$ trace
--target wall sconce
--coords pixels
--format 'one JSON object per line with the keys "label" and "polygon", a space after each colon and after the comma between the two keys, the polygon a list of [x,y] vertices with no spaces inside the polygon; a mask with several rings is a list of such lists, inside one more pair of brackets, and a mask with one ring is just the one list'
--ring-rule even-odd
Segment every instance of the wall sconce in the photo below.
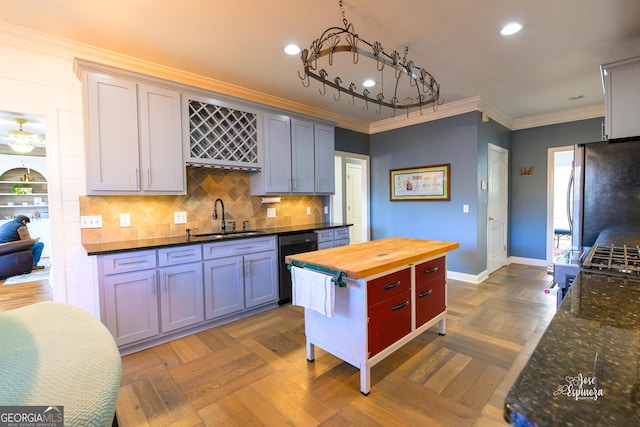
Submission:
{"label": "wall sconce", "polygon": [[529,167],[521,167],[520,170],[520,175],[523,176],[532,176],[533,174],[534,165]]}

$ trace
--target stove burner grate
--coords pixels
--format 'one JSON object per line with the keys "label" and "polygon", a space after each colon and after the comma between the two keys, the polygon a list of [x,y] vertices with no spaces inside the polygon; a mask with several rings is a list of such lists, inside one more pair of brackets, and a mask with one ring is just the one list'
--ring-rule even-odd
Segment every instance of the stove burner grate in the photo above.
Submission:
{"label": "stove burner grate", "polygon": [[601,246],[596,243],[590,252],[583,264],[584,268],[624,273],[636,274],[640,274],[640,246],[617,246],[613,245],[609,246]]}

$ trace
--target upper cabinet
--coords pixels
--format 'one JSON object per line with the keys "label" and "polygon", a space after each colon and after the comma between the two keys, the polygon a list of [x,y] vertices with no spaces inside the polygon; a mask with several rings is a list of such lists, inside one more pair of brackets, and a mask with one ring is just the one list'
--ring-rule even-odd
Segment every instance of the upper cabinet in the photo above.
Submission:
{"label": "upper cabinet", "polygon": [[182,155],[181,111],[180,92],[143,82],[99,72],[88,72],[83,75],[85,95],[85,112],[87,131],[87,173],[89,194],[185,194],[185,170]]}
{"label": "upper cabinet", "polygon": [[640,135],[640,57],[624,60],[602,65],[601,69],[605,93],[605,133],[608,139],[636,136]]}
{"label": "upper cabinet", "polygon": [[236,104],[212,98],[185,94],[183,98],[183,122],[185,147],[185,160],[187,164],[208,166],[225,169],[246,170],[260,170],[262,163],[262,113],[257,109],[241,103]]}
{"label": "upper cabinet", "polygon": [[334,154],[335,146],[334,127],[324,123],[277,114],[265,114],[265,160],[262,171],[251,174],[251,195],[280,194],[334,194]]}

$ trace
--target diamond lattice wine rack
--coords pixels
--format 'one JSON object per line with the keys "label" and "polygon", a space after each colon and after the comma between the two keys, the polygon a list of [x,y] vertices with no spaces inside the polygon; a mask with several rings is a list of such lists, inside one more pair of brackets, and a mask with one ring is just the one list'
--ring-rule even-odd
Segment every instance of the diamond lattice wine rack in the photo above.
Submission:
{"label": "diamond lattice wine rack", "polygon": [[189,100],[189,113],[190,147],[187,164],[228,169],[247,170],[260,170],[258,114],[228,107],[195,100]]}

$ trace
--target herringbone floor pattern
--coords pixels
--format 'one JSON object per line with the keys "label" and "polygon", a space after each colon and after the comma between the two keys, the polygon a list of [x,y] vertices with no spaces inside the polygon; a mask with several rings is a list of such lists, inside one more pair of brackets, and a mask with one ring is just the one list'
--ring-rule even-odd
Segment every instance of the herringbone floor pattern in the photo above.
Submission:
{"label": "herringbone floor pattern", "polygon": [[302,311],[298,307],[286,306],[123,357],[123,378],[117,408],[118,418],[121,426],[367,426],[491,426],[506,425],[501,417],[504,398],[553,315],[555,298],[542,292],[551,279],[544,268],[512,264],[497,271],[479,285],[448,280],[447,336],[439,336],[435,327],[419,336],[372,369],[372,390],[369,396],[359,394],[359,370],[317,348],[315,363],[306,362]]}

